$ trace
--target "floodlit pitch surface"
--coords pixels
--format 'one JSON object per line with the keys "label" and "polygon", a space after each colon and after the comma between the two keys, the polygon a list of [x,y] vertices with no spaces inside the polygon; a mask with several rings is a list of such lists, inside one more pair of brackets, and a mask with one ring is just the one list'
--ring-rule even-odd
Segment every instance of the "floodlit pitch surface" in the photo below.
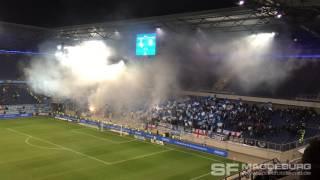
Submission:
{"label": "floodlit pitch surface", "polygon": [[210,174],[211,164],[215,162],[230,162],[230,160],[220,157],[208,154],[198,152],[174,146],[162,146],[136,140],[130,137],[123,137],[110,132],[101,132],[97,130],[45,117],[28,118],[0,121],[0,180],[85,180],[91,179],[96,180],[104,179],[113,180],[135,179],[139,180],[150,179],[155,180],[170,179],[172,180],[221,179],[221,177],[215,177]]}

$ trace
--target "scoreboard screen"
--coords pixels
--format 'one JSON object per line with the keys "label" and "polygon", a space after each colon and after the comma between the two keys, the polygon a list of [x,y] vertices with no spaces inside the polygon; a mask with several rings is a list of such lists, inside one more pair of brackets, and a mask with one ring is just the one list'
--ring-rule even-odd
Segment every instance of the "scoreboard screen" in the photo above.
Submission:
{"label": "scoreboard screen", "polygon": [[157,45],[155,44],[157,43],[156,38],[156,33],[151,33],[149,34],[138,34],[136,38],[136,55],[139,56],[155,56],[156,54],[156,49]]}

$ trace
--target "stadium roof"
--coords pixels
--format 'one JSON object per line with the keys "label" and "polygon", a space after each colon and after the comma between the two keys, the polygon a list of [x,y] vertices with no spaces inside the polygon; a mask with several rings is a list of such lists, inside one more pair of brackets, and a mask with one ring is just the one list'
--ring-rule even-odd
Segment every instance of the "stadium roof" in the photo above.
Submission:
{"label": "stadium roof", "polygon": [[272,14],[264,13],[258,13],[250,9],[246,8],[236,7],[238,8],[232,8],[213,10],[178,14],[135,19],[111,22],[91,24],[58,28],[59,35],[63,37],[78,38],[91,38],[96,36],[100,36],[104,38],[109,38],[114,35],[115,30],[125,29],[129,27],[143,26],[147,26],[152,28],[161,27],[167,28],[173,31],[179,31],[179,29],[185,29],[186,27],[194,29],[199,28],[208,28],[218,30],[220,29],[225,31],[226,30],[231,31],[244,30],[248,31],[251,28],[258,28],[258,26],[262,26],[267,24],[274,23],[274,19]]}
{"label": "stadium roof", "polygon": [[[233,5],[236,0],[229,0],[224,3],[216,3],[215,7],[216,9],[194,12],[149,17],[145,18],[139,18],[126,20],[110,21],[102,23],[97,23],[80,25],[66,26],[53,29],[49,29],[32,26],[19,25],[10,23],[0,23],[0,25],[4,25],[12,27],[14,26],[36,31],[45,31],[56,34],[58,38],[72,40],[81,40],[95,38],[113,38],[115,31],[120,31],[136,27],[147,27],[151,28],[160,27],[166,28],[174,32],[187,29],[196,30],[197,28],[206,29],[213,31],[234,32],[235,31],[247,31],[252,32],[271,29],[278,28],[282,25],[292,25],[303,29],[320,38],[320,0],[247,0],[245,7],[237,7],[217,9],[219,7],[229,7],[231,1]],[[275,15],[280,12],[286,15],[280,20],[275,18]],[[190,10],[200,9],[204,8],[193,3],[195,8]],[[64,11],[61,14],[57,13],[55,17],[60,18],[64,16]],[[68,7],[69,2],[65,0],[65,4],[59,4]],[[186,6],[190,6],[191,0],[185,2]],[[88,12],[91,12],[90,7],[96,7],[98,11],[100,9],[93,5],[88,8]],[[74,6],[77,7],[84,4],[80,2]],[[208,4],[207,0],[200,3],[204,5]],[[92,22],[97,22],[92,14]],[[137,5],[134,7],[127,7],[127,9],[134,9]],[[117,2],[110,1],[110,5]],[[46,21],[52,21],[51,17]],[[143,5],[139,2],[139,7]],[[171,5],[175,8],[175,3]],[[47,18],[44,13],[43,18]]]}
{"label": "stadium roof", "polygon": [[13,23],[1,22],[0,23],[0,50],[28,50],[32,51],[37,50],[39,43],[50,37],[54,37],[55,30],[51,29],[45,28],[27,25],[22,25]]}
{"label": "stadium roof", "polygon": [[[320,2],[312,0],[308,0],[304,2],[296,0],[279,0],[280,4],[274,3],[274,1],[268,0],[256,0],[244,7],[238,7],[218,9],[188,13],[184,13],[169,15],[127,20],[90,24],[57,28],[58,36],[62,38],[77,39],[88,39],[97,37],[104,38],[112,38],[116,34],[113,32],[125,29],[140,26],[152,28],[161,27],[169,29],[174,32],[178,32],[187,28],[196,30],[198,28],[205,29],[209,29],[212,31],[221,31],[225,32],[242,31],[246,31],[253,32],[270,28],[274,28],[280,25],[286,25],[291,23],[295,26],[303,26],[307,29],[310,29],[305,25],[316,24],[315,18],[320,19]],[[285,21],[275,18],[279,12],[285,14]]]}

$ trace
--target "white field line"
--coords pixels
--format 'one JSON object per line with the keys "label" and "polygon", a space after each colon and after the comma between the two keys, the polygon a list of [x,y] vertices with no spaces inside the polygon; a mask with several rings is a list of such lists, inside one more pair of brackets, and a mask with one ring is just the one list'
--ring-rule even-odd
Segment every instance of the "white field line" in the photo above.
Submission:
{"label": "white field line", "polygon": [[207,173],[196,177],[194,177],[189,180],[196,180],[201,179],[201,178],[206,176],[211,175],[211,172]]}
{"label": "white field line", "polygon": [[[156,146],[166,148],[164,149],[172,150],[183,153],[199,157],[200,158],[201,158],[213,161],[218,162],[224,163],[224,161],[216,160],[218,159],[213,159],[209,157],[198,154],[197,154],[190,152],[185,151],[173,148],[171,148],[164,146],[152,143],[148,141],[138,141],[140,142]],[[117,135],[119,134],[114,134],[110,132],[107,130],[108,131],[103,131],[103,133],[105,133],[115,136],[117,136],[128,139],[132,139],[129,137],[123,136]],[[191,149],[186,148],[186,150],[188,150],[196,152],[202,152],[200,151],[199,151]]]}
{"label": "white field line", "polygon": [[147,157],[163,153],[167,152],[172,151],[172,149],[168,149],[166,150],[160,151],[152,153],[142,155],[133,157],[128,159],[116,161],[109,163],[112,165],[121,163],[133,160],[141,159]]}
{"label": "white field line", "polygon": [[[217,162],[225,163],[224,162],[216,159],[213,159],[209,157],[200,155],[201,154],[196,154],[191,152],[183,151],[184,150],[172,149],[175,151],[191,155],[196,156],[200,158],[201,158]],[[187,149],[190,150],[192,149]],[[194,149],[193,151],[195,151]]]}
{"label": "white field line", "polygon": [[30,136],[26,138],[25,143],[29,145],[30,146],[41,149],[45,149],[49,150],[47,149],[52,150],[65,150],[61,148],[53,148],[41,146],[35,145],[30,143],[29,140],[33,137]]}
{"label": "white field line", "polygon": [[73,130],[72,132],[75,133],[81,134],[93,137],[93,138],[109,142],[115,144],[122,144],[131,142],[136,141],[137,141],[136,139],[125,141],[120,141],[122,142],[115,141],[105,138],[104,138],[90,134],[89,133],[81,132]]}
{"label": "white field line", "polygon": [[[202,158],[217,162],[224,163],[223,161],[218,160],[209,158],[209,157],[204,156],[188,152],[187,152],[180,150],[175,150],[177,151],[188,154],[196,156]],[[190,180],[197,180],[207,176],[211,174],[211,172],[208,173],[204,174],[203,174],[196,177],[191,178]]]}
{"label": "white field line", "polygon": [[37,137],[34,137],[28,134],[21,132],[18,131],[10,128],[8,128],[8,130],[17,134],[23,135],[24,136],[31,137],[40,141],[56,146],[64,150],[69,151],[82,156],[87,158],[93,160],[97,161],[105,165],[110,165],[110,163],[97,158],[89,155],[87,155],[78,151],[74,150],[70,148],[68,148],[58,144],[56,144],[47,140],[42,139]]}
{"label": "white field line", "polygon": [[[124,160],[121,160],[113,162],[107,162],[88,155],[82,153],[66,147],[56,144],[53,143],[49,141],[34,137],[33,137],[30,135],[8,128],[8,130],[10,130],[17,133],[40,140],[44,142],[46,142],[50,144],[55,145],[61,148],[83,156],[100,162],[106,165],[110,165],[117,164],[124,162],[126,162],[132,160],[139,159],[158,154],[169,151],[175,151],[187,154],[194,156],[212,161],[219,162],[223,163],[223,161],[218,160],[210,158],[206,156],[202,156],[202,155],[177,149],[162,146],[148,142],[140,141],[139,142],[147,143],[148,144],[157,146],[165,148],[166,150],[148,154],[138,156]],[[80,128],[73,131],[73,132],[87,135],[92,136],[98,139],[111,142],[117,144],[127,143],[129,142],[136,141],[136,139],[122,142],[113,141],[105,138],[101,138],[90,134],[76,131],[76,130],[87,129],[91,129],[91,127],[86,127],[84,128]],[[112,133],[111,135],[122,137],[122,138],[131,139],[131,138],[118,135]],[[105,131],[104,132],[108,134],[110,133],[106,131]],[[189,150],[195,151],[196,150],[188,149]],[[200,175],[204,177],[206,175]],[[208,175],[209,173],[205,174]]]}
{"label": "white field line", "polygon": [[[199,154],[196,154],[194,153],[181,150],[167,147],[152,143],[148,141],[138,141],[141,142],[148,144],[153,145],[160,147],[162,147],[169,150],[173,150],[179,152],[191,155],[196,156],[200,158],[201,158],[217,162],[225,163],[224,162],[219,160],[210,158],[206,156],[203,156]],[[107,130],[102,132],[108,134],[110,134],[111,135],[120,137],[128,139],[132,139],[133,138],[117,135],[119,134],[114,134],[110,132]],[[85,126],[85,128],[80,128],[72,131],[76,132],[75,131],[77,130],[86,129],[92,129],[91,127]],[[188,149],[187,150],[195,151],[196,152],[200,152],[192,149]],[[112,141],[112,140],[101,138],[102,139],[106,140],[107,141]],[[82,134],[86,134],[88,135],[95,136],[90,134],[85,133]],[[131,140],[127,141],[128,142],[134,141],[135,140],[133,140],[129,141]],[[99,138],[100,140],[100,137],[98,137]],[[114,140],[113,142],[115,142]]]}
{"label": "white field line", "polygon": [[[213,159],[209,157],[198,154],[192,153],[193,152],[188,152],[183,150],[175,149],[177,148],[172,148],[161,145],[155,144],[150,142],[142,141],[138,141],[140,142],[156,146],[165,148],[166,149],[175,151],[180,152],[186,154],[187,154],[198,157],[204,159],[210,160],[211,161],[224,163],[225,162],[215,159]],[[188,150],[196,152],[200,152],[192,149],[191,149],[185,149]]]}
{"label": "white field line", "polygon": [[[147,154],[145,154],[137,156],[127,159],[111,162],[110,161],[110,165],[118,164],[121,163],[133,160],[140,159],[151,156],[159,154],[170,151],[175,150],[171,148],[167,148],[166,146],[166,150],[156,152]],[[115,143],[116,144],[121,144],[130,142],[134,141],[138,141],[135,139],[131,140],[122,142],[117,142],[104,138],[99,137],[91,134],[82,132],[74,131],[73,132],[81,134],[87,135],[100,140],[111,142],[111,141]]]}
{"label": "white field line", "polygon": [[[219,160],[210,158],[206,156],[203,156],[199,154],[196,154],[194,153],[181,150],[167,147],[152,143],[148,141],[138,141],[140,142],[148,144],[153,145],[160,147],[162,147],[169,150],[173,150],[179,152],[187,154],[201,158],[206,159],[211,161],[224,163],[224,162]],[[127,137],[125,137],[115,134],[110,133],[111,135],[120,137],[128,139],[132,139],[131,138]],[[196,152],[200,152],[195,150],[190,149],[186,149],[189,150],[194,151]],[[109,134],[109,132],[107,131],[103,131],[103,133],[105,133]],[[87,127],[85,128],[83,129],[85,129],[89,128]],[[81,127],[80,129],[76,129],[78,130],[82,129]],[[90,134],[84,133],[85,134],[89,135]],[[107,140],[107,139],[102,138],[102,139]],[[127,142],[131,142],[129,141],[131,140],[127,141]],[[93,134],[92,136],[94,136]],[[110,141],[112,141],[111,139]]]}
{"label": "white field line", "polygon": [[68,148],[58,144],[56,144],[47,140],[46,140],[36,137],[30,135],[10,128],[8,128],[8,130],[17,134],[24,135],[22,136],[26,136],[29,138],[33,138],[46,143],[59,147],[62,151],[63,150],[69,151],[74,153],[85,157],[99,162],[104,164],[107,165],[119,164],[120,163],[129,161],[137,159],[141,159],[147,157],[162,153],[167,152],[172,150],[174,149],[170,149],[172,148],[162,151],[160,151],[152,153],[142,155],[127,159],[123,160],[121,160],[113,162],[107,162],[97,158],[82,153],[74,150],[70,148]]}
{"label": "white field line", "polygon": [[[182,151],[184,150],[172,149],[175,151],[187,154],[201,158],[216,162],[225,163],[222,161],[214,159],[204,156],[203,156],[199,154],[197,154],[190,152]],[[208,173],[204,174],[203,174],[199,176],[189,179],[192,180],[197,180],[202,178],[203,177],[207,176],[211,174],[211,172]]]}

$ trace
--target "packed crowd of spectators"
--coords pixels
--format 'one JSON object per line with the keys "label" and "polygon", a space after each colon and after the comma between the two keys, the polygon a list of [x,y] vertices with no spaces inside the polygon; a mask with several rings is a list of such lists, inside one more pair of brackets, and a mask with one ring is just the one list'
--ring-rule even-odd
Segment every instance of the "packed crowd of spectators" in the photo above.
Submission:
{"label": "packed crowd of spectators", "polygon": [[151,106],[143,103],[133,107],[112,108],[112,106],[106,108],[105,117],[109,119],[125,121],[124,124],[140,123],[148,126],[160,128],[171,131],[172,133],[184,131],[195,133],[201,133],[211,137],[217,135],[224,135],[229,137],[251,139],[274,142],[275,143],[287,143],[312,137],[320,134],[320,114],[315,109],[309,108],[280,105],[275,105],[271,103],[257,103],[242,101],[241,99],[233,100],[217,98],[214,96],[205,97],[195,96],[186,96],[178,98],[174,97],[159,104],[155,104]]}
{"label": "packed crowd of spectators", "polygon": [[0,85],[0,105],[9,105],[28,104],[34,104],[38,103],[38,102],[37,98],[33,95],[26,85],[5,84],[4,84],[2,85]]}
{"label": "packed crowd of spectators", "polygon": [[166,123],[171,124],[173,129],[177,129],[178,127],[182,127],[186,130],[197,129],[206,130],[209,136],[213,133],[226,131],[229,132],[238,132],[243,136],[253,138],[262,138],[266,139],[267,136],[274,135],[279,136],[284,132],[297,139],[309,128],[319,129],[320,125],[320,116],[314,109],[305,109],[282,107],[274,108],[271,103],[259,104],[254,104],[246,103],[240,100],[235,100],[219,99],[215,97],[197,97],[191,96],[178,99],[169,100],[162,104],[156,105],[147,112],[149,119],[152,124]]}

